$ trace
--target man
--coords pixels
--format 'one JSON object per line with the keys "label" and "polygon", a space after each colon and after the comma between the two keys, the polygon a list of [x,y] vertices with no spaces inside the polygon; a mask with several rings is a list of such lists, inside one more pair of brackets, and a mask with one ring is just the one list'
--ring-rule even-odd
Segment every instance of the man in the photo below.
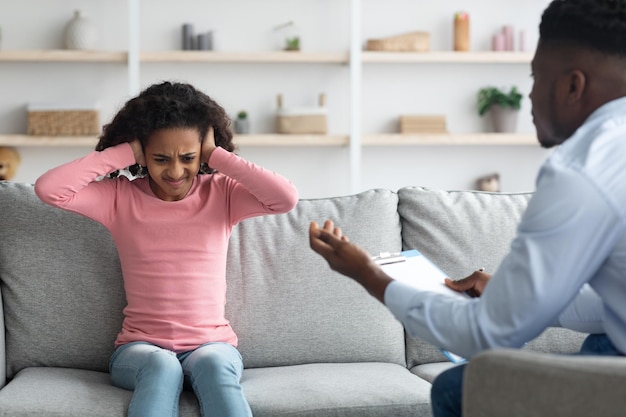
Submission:
{"label": "man", "polygon": [[[502,347],[520,347],[537,336],[547,327],[560,321],[573,304],[578,315],[601,316],[601,324],[583,344],[585,354],[623,355],[626,350],[626,253],[626,41],[626,0],[553,0],[542,14],[538,46],[531,65],[534,81],[530,96],[539,144],[547,148],[559,146],[545,162],[537,177],[536,190],[520,223],[510,250],[492,278],[478,272],[456,283],[449,281],[448,285],[458,290],[470,290],[478,297],[468,300],[420,291],[392,279],[381,270],[360,247],[349,242],[340,229],[328,221],[320,228],[314,221],[310,227],[310,246],[327,260],[331,268],[354,279],[388,307],[411,334],[468,358],[486,349]],[[435,381],[431,394],[435,417],[461,415],[462,365],[441,374]]]}

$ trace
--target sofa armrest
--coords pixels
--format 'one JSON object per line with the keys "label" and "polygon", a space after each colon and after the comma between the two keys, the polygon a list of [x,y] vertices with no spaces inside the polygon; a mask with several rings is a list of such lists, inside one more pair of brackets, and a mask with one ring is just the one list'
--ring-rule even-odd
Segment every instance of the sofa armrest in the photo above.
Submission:
{"label": "sofa armrest", "polygon": [[6,384],[6,360],[5,337],[4,314],[4,310],[2,300],[2,294],[0,290],[0,389]]}
{"label": "sofa armrest", "polygon": [[611,357],[560,355],[530,352],[511,349],[499,349],[482,353],[469,362],[465,371],[463,398],[463,417],[486,417],[505,416],[512,417],[547,416],[554,417],[623,416],[626,409],[626,396],[623,389],[626,384],[626,357]]}

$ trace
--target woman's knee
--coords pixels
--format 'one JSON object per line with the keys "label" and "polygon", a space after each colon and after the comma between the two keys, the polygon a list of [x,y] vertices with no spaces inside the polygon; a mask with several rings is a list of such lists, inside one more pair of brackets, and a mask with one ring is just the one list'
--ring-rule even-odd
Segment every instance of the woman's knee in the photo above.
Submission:
{"label": "woman's knee", "polygon": [[240,354],[235,348],[229,345],[217,344],[213,344],[200,347],[190,355],[184,363],[185,373],[190,376],[202,374],[209,375],[215,378],[232,378],[239,379],[243,370],[243,366]]}
{"label": "woman's knee", "polygon": [[114,384],[129,389],[134,389],[136,385],[142,380],[146,380],[152,383],[159,382],[159,383],[177,385],[182,383],[183,374],[181,366],[175,353],[158,347],[146,344],[139,344],[134,346],[130,346],[116,357],[112,359],[111,374]]}
{"label": "woman's knee", "polygon": [[182,368],[175,353],[167,350],[161,349],[147,354],[141,374],[150,375],[157,378],[178,379],[182,378]]}

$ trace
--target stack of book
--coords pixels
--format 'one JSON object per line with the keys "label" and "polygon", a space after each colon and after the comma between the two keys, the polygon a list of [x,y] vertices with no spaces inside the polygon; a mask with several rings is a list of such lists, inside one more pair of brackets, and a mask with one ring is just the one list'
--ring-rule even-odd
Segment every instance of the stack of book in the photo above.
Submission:
{"label": "stack of book", "polygon": [[447,133],[446,123],[446,119],[445,115],[400,115],[400,132],[403,134],[436,133]]}

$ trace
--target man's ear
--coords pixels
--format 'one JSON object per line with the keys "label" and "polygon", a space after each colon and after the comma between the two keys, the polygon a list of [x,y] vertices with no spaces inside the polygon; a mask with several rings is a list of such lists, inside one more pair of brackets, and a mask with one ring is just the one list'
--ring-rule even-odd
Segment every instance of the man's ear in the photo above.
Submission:
{"label": "man's ear", "polygon": [[569,104],[573,104],[580,101],[584,94],[585,90],[587,86],[587,78],[585,74],[582,70],[578,69],[574,69],[566,73],[564,82],[567,84],[567,95],[566,102]]}

